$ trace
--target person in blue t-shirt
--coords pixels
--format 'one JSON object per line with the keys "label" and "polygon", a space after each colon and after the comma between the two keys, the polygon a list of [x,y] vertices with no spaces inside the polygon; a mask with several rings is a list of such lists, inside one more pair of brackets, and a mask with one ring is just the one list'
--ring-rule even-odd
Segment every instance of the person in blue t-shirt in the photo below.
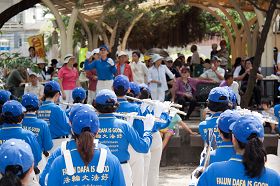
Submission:
{"label": "person in blue t-shirt", "polygon": [[71,127],[70,126],[65,111],[61,109],[58,105],[54,104],[59,100],[60,95],[61,96],[59,83],[55,81],[50,81],[45,84],[44,91],[44,96],[46,100],[45,100],[39,108],[38,113],[38,118],[44,120],[48,123],[52,139],[53,139],[53,147],[50,152],[54,150],[59,146],[60,146],[61,142],[67,140],[69,137]]}
{"label": "person in blue t-shirt", "polygon": [[129,143],[137,153],[147,153],[149,149],[152,142],[152,135],[151,131],[154,125],[153,118],[147,116],[144,127],[145,132],[141,138],[137,131],[127,122],[121,119],[117,119],[113,113],[117,110],[119,105],[116,94],[112,90],[105,90],[98,91],[94,105],[94,106],[100,114],[99,113],[100,127],[98,134],[98,137],[101,143],[108,146],[112,153],[117,156],[117,157],[121,163],[124,172],[126,184],[128,186],[132,186],[131,173],[131,169],[128,163],[130,156],[128,148]]}
{"label": "person in blue t-shirt", "polygon": [[40,146],[35,135],[35,134],[30,131],[23,129],[21,123],[24,116],[24,112],[27,110],[22,106],[22,104],[17,101],[13,100],[9,101],[8,101],[3,105],[1,117],[3,122],[2,128],[0,130],[0,145],[4,143],[6,141],[12,138],[21,139],[23,140],[31,146],[32,152],[34,156],[34,165],[35,169],[34,169],[37,174],[40,172],[37,167],[39,162],[41,161],[42,155],[42,151]]}
{"label": "person in blue t-shirt", "polygon": [[26,109],[27,112],[25,114],[22,122],[22,126],[23,128],[32,132],[36,135],[39,145],[40,145],[44,155],[48,158],[49,154],[48,151],[52,150],[53,144],[49,128],[47,122],[41,119],[38,119],[36,113],[38,111],[39,107],[39,100],[36,94],[30,93],[28,93],[22,96],[22,104]]}
{"label": "person in blue t-shirt", "polygon": [[241,117],[229,127],[232,129],[232,140],[236,154],[228,161],[212,163],[201,176],[198,182],[198,186],[214,186],[229,185],[264,186],[280,186],[280,177],[278,173],[271,169],[265,167],[265,163],[267,158],[265,149],[263,144],[264,134],[264,130],[262,122],[259,119],[252,115],[246,115]]}
{"label": "person in blue t-shirt", "polygon": [[28,144],[22,140],[18,139],[9,139],[1,145],[0,158],[0,171],[1,175],[0,184],[2,186],[11,186],[34,185],[38,185],[38,182],[37,184],[32,180],[34,176],[35,176],[33,171],[34,165],[34,155],[33,157],[32,151],[29,144]]}
{"label": "person in blue t-shirt", "polygon": [[100,57],[102,57],[98,60],[88,59],[85,60],[84,67],[85,70],[89,70],[96,69],[98,79],[96,87],[96,92],[97,92],[103,89],[111,89],[112,87],[114,75],[116,74],[117,70],[115,63],[112,58],[108,58],[109,50],[107,46],[106,45],[102,45],[99,47],[100,51]]}
{"label": "person in blue t-shirt", "polygon": [[230,108],[229,101],[229,94],[227,89],[223,87],[216,87],[211,90],[208,97],[208,109],[214,113],[208,118],[204,121],[202,121],[199,125],[199,132],[206,145],[207,141],[207,134],[209,130],[213,130],[213,131],[215,135],[215,139],[216,143],[212,143],[211,146],[214,147],[219,146],[222,141],[217,128],[217,124],[216,121],[221,113]]}
{"label": "person in blue t-shirt", "polygon": [[47,185],[51,186],[56,185],[56,186],[63,185],[91,185],[114,186],[125,186],[125,182],[123,172],[119,161],[112,153],[108,153],[106,149],[98,147],[93,143],[97,135],[99,128],[99,123],[98,118],[96,114],[93,110],[80,110],[74,115],[72,123],[72,131],[74,140],[67,143],[71,145],[70,149],[61,150],[62,155],[61,155],[54,160],[51,166],[47,180]]}
{"label": "person in blue t-shirt", "polygon": [[[226,110],[225,112],[221,113],[217,121],[218,130],[222,139],[222,141],[220,145],[216,149],[210,153],[209,165],[212,163],[217,162],[226,161],[230,159],[235,153],[231,139],[231,132],[229,128],[232,123],[238,120],[241,116],[237,111],[233,110]],[[205,160],[200,164],[203,166],[204,166]]]}

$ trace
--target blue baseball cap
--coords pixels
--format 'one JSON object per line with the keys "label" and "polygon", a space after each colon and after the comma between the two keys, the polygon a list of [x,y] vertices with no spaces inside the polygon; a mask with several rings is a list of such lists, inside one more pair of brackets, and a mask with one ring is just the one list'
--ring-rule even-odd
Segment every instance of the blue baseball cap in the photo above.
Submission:
{"label": "blue baseball cap", "polygon": [[72,97],[74,100],[78,98],[81,98],[79,99],[84,100],[86,97],[86,93],[85,89],[84,89],[81,87],[76,87],[72,92]]}
{"label": "blue baseball cap", "polygon": [[115,77],[113,84],[113,88],[116,89],[120,87],[121,86],[123,87],[126,92],[130,87],[130,84],[128,79],[127,76],[123,75],[119,75]]}
{"label": "blue baseball cap", "polygon": [[228,90],[229,96],[229,101],[233,103],[233,104],[237,104],[237,97],[235,93],[232,88],[231,88],[227,86],[223,87],[226,88]]}
{"label": "blue baseball cap", "polygon": [[135,96],[139,95],[140,91],[140,88],[138,84],[134,82],[130,82],[130,90],[134,92],[134,96]]}
{"label": "blue baseball cap", "polygon": [[54,80],[47,82],[45,85],[44,89],[44,93],[51,92],[56,92],[54,91],[60,92],[61,91],[59,83],[56,81],[52,81]]}
{"label": "blue baseball cap", "polygon": [[5,175],[6,170],[5,170],[7,166],[12,165],[19,165],[22,167],[22,171],[17,174],[19,175],[29,170],[32,166],[34,162],[34,159],[32,151],[30,146],[24,141],[20,139],[10,139],[6,141],[0,146],[0,172]]}
{"label": "blue baseball cap", "polygon": [[96,113],[92,110],[88,110],[84,109],[85,110],[81,110],[76,113],[73,119],[72,125],[72,129],[75,134],[79,134],[82,133],[83,129],[87,127],[90,128],[90,132],[95,133],[97,133],[99,128],[99,120]]}
{"label": "blue baseball cap", "polygon": [[105,45],[101,45],[99,48],[101,50],[102,49],[106,49],[109,53],[109,48]]}
{"label": "blue baseball cap", "polygon": [[0,101],[2,101],[4,103],[8,101],[9,99],[10,101],[11,92],[6,90],[0,90]]}
{"label": "blue baseball cap", "polygon": [[39,107],[39,100],[37,95],[33,93],[26,93],[28,94],[23,95],[22,100],[22,102],[21,102],[24,107],[31,106],[33,106],[35,108]]}
{"label": "blue baseball cap", "polygon": [[150,92],[150,90],[147,84],[143,83],[141,84],[139,84],[140,90],[141,91],[144,89]]}
{"label": "blue baseball cap", "polygon": [[72,122],[75,115],[75,114],[81,110],[88,109],[89,109],[91,108],[87,105],[79,103],[75,104],[74,105],[71,109],[69,113],[69,121]]}
{"label": "blue baseball cap", "polygon": [[15,100],[12,100],[8,101],[3,105],[2,110],[2,114],[3,112],[6,116],[7,113],[11,113],[13,117],[14,116],[19,116],[25,112],[26,111],[25,107],[23,107],[21,103]]}
{"label": "blue baseball cap", "polygon": [[233,110],[227,110],[220,114],[220,115],[216,122],[218,126],[218,128],[224,132],[229,133],[230,133],[230,129],[229,129],[231,124],[239,119],[241,116],[237,111]]}
{"label": "blue baseball cap", "polygon": [[256,136],[260,138],[264,138],[264,128],[262,122],[256,116],[250,115],[245,115],[241,117],[237,120],[237,121],[231,124],[230,128],[236,139],[243,143],[247,143],[248,141],[249,136],[252,134],[256,134]]}
{"label": "blue baseball cap", "polygon": [[224,103],[228,102],[229,100],[229,94],[227,89],[223,87],[217,87],[213,88],[210,92],[208,96],[208,100],[215,102]]}
{"label": "blue baseball cap", "polygon": [[97,93],[95,101],[97,104],[106,105],[113,104],[117,103],[117,97],[115,93],[111,90],[107,89],[102,89],[104,90],[101,90]]}

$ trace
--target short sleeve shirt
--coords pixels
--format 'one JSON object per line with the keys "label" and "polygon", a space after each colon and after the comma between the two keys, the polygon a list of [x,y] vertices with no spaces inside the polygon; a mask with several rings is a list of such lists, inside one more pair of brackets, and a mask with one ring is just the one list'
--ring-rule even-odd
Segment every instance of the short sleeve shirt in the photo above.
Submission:
{"label": "short sleeve shirt", "polygon": [[73,68],[71,69],[66,66],[62,67],[58,72],[58,78],[62,80],[62,86],[64,90],[73,90],[76,86],[76,81],[77,81],[79,77],[78,70],[75,68]]}
{"label": "short sleeve shirt", "polygon": [[[201,77],[211,79],[217,82],[221,82],[221,81],[216,74],[212,69],[209,69],[206,71],[202,74],[201,73]],[[225,70],[219,67],[218,66],[217,72],[222,76],[224,76],[225,72]]]}

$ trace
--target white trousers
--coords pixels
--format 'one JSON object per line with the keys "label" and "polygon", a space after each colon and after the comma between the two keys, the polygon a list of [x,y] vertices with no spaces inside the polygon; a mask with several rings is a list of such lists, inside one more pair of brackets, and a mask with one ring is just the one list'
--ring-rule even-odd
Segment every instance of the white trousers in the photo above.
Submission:
{"label": "white trousers", "polygon": [[153,134],[153,139],[152,144],[150,150],[151,154],[151,158],[150,163],[148,177],[148,186],[158,186],[159,178],[159,171],[160,163],[162,152],[162,140],[161,136],[159,132],[157,132]]}
{"label": "white trousers", "polygon": [[93,105],[92,104],[94,98],[95,100],[96,95],[96,91],[94,91],[88,90],[87,104]]}
{"label": "white trousers", "polygon": [[124,163],[126,164],[121,164],[121,165],[123,172],[126,185],[127,186],[132,186],[132,173],[131,168],[129,164],[130,163]]}
{"label": "white trousers", "polygon": [[[64,91],[66,98],[67,99],[63,99],[63,102],[66,103],[73,103],[72,92],[74,90],[64,90]],[[61,105],[61,107],[64,111],[65,109],[66,111],[67,105]]]}
{"label": "white trousers", "polygon": [[133,186],[144,186],[144,155],[143,153],[139,153],[135,151],[131,145],[129,145],[128,148],[128,150],[130,154],[130,158],[129,163],[131,168],[132,174],[132,176]]}
{"label": "white trousers", "polygon": [[113,80],[98,80],[97,83],[96,88],[96,92],[97,94],[100,90],[107,89],[112,90]]}
{"label": "white trousers", "polygon": [[[278,145],[277,154],[280,158],[280,139],[278,139]],[[280,126],[279,125],[279,127],[280,127]]]}
{"label": "white trousers", "polygon": [[149,149],[149,152],[145,154],[144,155],[144,184],[142,185],[147,186],[148,181],[149,169],[151,157],[151,153]]}
{"label": "white trousers", "polygon": [[155,100],[164,101],[165,97],[165,91],[164,91],[161,89],[154,89],[156,90],[151,90],[151,96],[153,100]]}

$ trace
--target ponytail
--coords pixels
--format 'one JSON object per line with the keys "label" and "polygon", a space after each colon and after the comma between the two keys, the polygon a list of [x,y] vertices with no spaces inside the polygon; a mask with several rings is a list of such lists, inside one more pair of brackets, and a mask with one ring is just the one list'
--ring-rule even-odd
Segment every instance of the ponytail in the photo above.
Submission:
{"label": "ponytail", "polygon": [[82,159],[86,166],[90,163],[93,157],[94,153],[95,144],[94,143],[94,135],[87,126],[86,128],[83,128],[82,133],[78,135],[76,133],[75,137],[77,145],[77,149]]}
{"label": "ponytail", "polygon": [[22,186],[21,179],[23,179],[26,175],[29,170],[23,173],[22,167],[18,165],[8,165],[5,170],[5,174],[3,174],[3,176],[0,181],[0,185],[3,186]]}
{"label": "ponytail", "polygon": [[250,177],[251,178],[260,177],[264,169],[264,166],[267,159],[266,155],[267,155],[263,144],[256,134],[251,134],[248,139],[248,143],[246,144],[242,143],[238,141],[239,145],[242,149],[245,149],[245,152],[243,156],[243,164],[245,167],[246,175]]}

